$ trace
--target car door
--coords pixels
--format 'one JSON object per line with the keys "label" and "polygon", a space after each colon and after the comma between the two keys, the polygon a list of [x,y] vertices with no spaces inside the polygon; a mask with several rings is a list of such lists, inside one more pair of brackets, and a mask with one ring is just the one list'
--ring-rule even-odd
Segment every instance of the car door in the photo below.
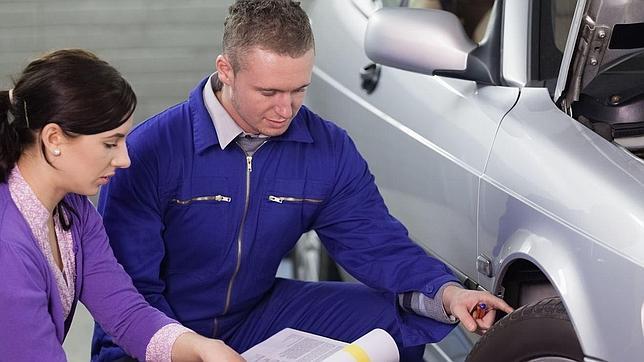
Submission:
{"label": "car door", "polygon": [[[304,3],[311,19],[316,41],[316,64],[305,104],[324,117],[335,122],[347,130],[368,162],[377,184],[392,214],[406,225],[412,239],[424,248],[466,275],[476,275],[477,240],[477,204],[480,181],[499,123],[518,98],[518,88],[484,85],[471,81],[424,75],[372,64],[365,54],[363,42],[368,18],[383,3],[370,0],[314,0]],[[384,5],[399,6],[398,1],[386,1]],[[365,89],[374,82],[376,86],[370,94]]]}

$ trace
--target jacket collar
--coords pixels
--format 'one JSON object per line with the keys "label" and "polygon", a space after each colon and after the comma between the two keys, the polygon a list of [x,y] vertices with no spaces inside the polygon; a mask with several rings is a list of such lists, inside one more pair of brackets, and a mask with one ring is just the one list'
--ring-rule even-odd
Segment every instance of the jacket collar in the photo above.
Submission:
{"label": "jacket collar", "polygon": [[[210,77],[206,77],[191,91],[188,102],[193,132],[193,138],[196,152],[200,153],[211,147],[219,144],[219,142],[213,122],[207,110],[203,97],[203,89]],[[282,141],[288,141],[306,143],[312,143],[313,139],[311,135],[305,119],[308,115],[308,111],[303,105],[285,133],[279,136],[270,138],[271,140]]]}

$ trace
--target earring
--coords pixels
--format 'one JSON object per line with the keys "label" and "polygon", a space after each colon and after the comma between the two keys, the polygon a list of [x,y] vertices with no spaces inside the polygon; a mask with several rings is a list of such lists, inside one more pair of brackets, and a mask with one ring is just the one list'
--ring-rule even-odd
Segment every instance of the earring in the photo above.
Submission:
{"label": "earring", "polygon": [[56,148],[52,150],[53,155],[56,156],[60,156],[61,154],[61,153],[60,149]]}

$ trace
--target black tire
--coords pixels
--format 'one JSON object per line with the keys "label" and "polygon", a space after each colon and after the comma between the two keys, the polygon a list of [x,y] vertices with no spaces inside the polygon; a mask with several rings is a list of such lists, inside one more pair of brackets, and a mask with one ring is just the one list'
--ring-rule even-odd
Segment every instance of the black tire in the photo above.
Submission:
{"label": "black tire", "polygon": [[477,343],[468,355],[466,362],[487,362],[491,361],[500,362],[523,362],[551,358],[558,361],[584,361],[584,356],[573,327],[563,303],[559,297],[544,299],[535,303],[521,307],[503,318],[492,327]]}

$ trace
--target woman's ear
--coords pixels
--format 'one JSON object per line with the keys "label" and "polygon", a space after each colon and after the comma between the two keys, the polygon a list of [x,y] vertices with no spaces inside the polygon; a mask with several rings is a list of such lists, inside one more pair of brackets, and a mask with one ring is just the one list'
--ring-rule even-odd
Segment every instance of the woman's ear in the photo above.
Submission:
{"label": "woman's ear", "polygon": [[50,123],[41,129],[40,137],[45,148],[45,152],[54,156],[60,156],[62,153],[62,146],[67,142],[67,137],[60,126],[54,123]]}

